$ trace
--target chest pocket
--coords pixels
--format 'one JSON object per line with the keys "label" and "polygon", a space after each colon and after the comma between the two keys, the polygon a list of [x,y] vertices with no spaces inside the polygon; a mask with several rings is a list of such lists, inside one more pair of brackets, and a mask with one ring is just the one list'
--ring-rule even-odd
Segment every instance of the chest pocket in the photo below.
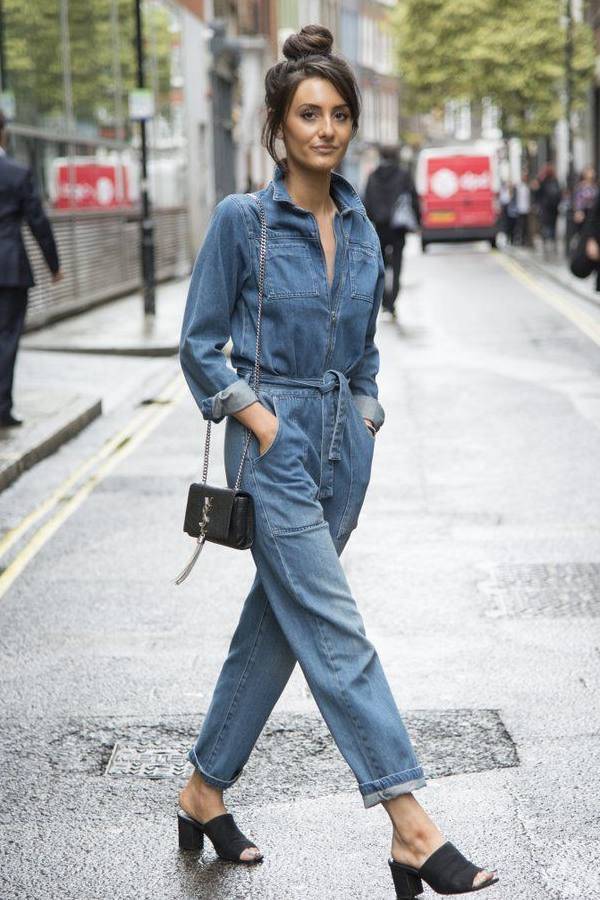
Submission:
{"label": "chest pocket", "polygon": [[319,286],[315,267],[310,255],[309,249],[303,241],[276,241],[272,240],[267,242],[264,295],[266,301],[285,299],[290,299],[296,297],[319,297]]}
{"label": "chest pocket", "polygon": [[375,295],[379,268],[378,260],[375,251],[363,245],[354,244],[349,246],[349,269],[351,297],[357,299],[373,304]]}

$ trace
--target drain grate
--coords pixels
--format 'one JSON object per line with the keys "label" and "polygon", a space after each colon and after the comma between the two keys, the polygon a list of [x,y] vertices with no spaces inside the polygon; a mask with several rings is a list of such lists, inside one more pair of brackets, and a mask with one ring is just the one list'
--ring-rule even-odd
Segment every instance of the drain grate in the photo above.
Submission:
{"label": "drain grate", "polygon": [[[247,764],[240,789],[246,802],[260,802],[300,797],[316,797],[331,793],[356,791],[356,783],[322,719],[312,716],[291,715],[279,718],[266,726]],[[428,779],[519,765],[516,748],[497,711],[492,709],[414,710],[403,716]],[[145,733],[142,738],[138,731],[129,741],[124,737],[115,743],[104,774],[111,776],[157,779],[178,778],[192,771],[186,755],[194,740],[183,742],[179,733],[166,743],[164,728],[160,734]]]}
{"label": "drain grate", "polygon": [[106,774],[132,776],[153,779],[160,779],[184,776],[188,768],[191,773],[192,767],[185,757],[190,745],[182,743],[178,746],[166,747],[154,744],[144,745],[128,745],[119,741],[115,744],[106,768]]}
{"label": "drain grate", "polygon": [[479,583],[480,590],[491,600],[489,615],[494,616],[527,617],[546,616],[555,617],[600,616],[600,563],[569,563],[565,564],[544,564],[499,566],[491,571],[489,580]]}

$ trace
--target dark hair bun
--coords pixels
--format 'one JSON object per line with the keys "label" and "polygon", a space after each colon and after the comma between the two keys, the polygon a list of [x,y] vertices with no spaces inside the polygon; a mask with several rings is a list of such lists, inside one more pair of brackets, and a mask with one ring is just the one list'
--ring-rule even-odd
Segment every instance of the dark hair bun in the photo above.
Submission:
{"label": "dark hair bun", "polygon": [[294,60],[311,55],[321,55],[330,56],[334,39],[332,32],[324,26],[315,24],[310,24],[302,27],[300,31],[289,36],[285,41],[282,48],[283,55],[289,60]]}

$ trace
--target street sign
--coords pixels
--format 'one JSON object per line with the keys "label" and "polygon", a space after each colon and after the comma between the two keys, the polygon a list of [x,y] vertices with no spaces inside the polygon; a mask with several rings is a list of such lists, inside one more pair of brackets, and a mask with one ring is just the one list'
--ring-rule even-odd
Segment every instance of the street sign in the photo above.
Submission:
{"label": "street sign", "polygon": [[16,117],[16,102],[14,92],[7,90],[0,92],[0,107],[7,121],[13,121]]}
{"label": "street sign", "polygon": [[155,112],[154,103],[154,96],[152,90],[148,89],[137,89],[129,92],[129,116],[131,120],[139,121],[153,118]]}

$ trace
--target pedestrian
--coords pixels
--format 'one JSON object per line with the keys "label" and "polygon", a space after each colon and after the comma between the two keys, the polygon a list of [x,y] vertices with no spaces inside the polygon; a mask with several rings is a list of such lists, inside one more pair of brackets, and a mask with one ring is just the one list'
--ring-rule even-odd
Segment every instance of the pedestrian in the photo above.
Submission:
{"label": "pedestrian", "polygon": [[24,423],[12,413],[13,400],[12,392],[17,351],[24,324],[28,297],[28,289],[35,283],[21,233],[22,221],[26,222],[39,245],[55,282],[61,279],[57,249],[50,224],[45,214],[33,181],[32,171],[6,155],[5,147],[7,134],[6,119],[0,110],[0,427],[16,427]]}
{"label": "pedestrian", "polygon": [[504,208],[505,231],[507,239],[508,245],[514,245],[518,219],[518,211],[516,191],[516,186],[510,181],[507,190],[507,199]]}
{"label": "pedestrian", "polygon": [[573,211],[574,233],[579,234],[582,230],[589,216],[595,205],[598,194],[598,184],[595,169],[591,166],[586,166],[583,171],[574,191],[573,204]]}
{"label": "pedestrian", "polygon": [[598,192],[594,204],[587,214],[578,235],[577,240],[573,242],[570,254],[569,263],[570,272],[579,278],[586,278],[595,272],[595,290],[600,292],[600,192]]}
{"label": "pedestrian", "polygon": [[[379,238],[355,189],[337,170],[359,126],[359,95],[354,73],[344,59],[332,53],[333,35],[322,25],[308,25],[285,39],[282,59],[268,70],[265,80],[267,114],[261,140],[275,162],[272,179],[259,192],[268,224],[258,394],[250,386],[257,343],[260,220],[257,198],[236,192],[218,202],[194,268],[181,330],[180,357],[185,377],[204,418],[217,423],[226,417],[224,452],[227,485],[234,486],[247,429],[252,434],[239,488],[253,495],[256,520],[251,552],[257,569],[198,737],[187,757],[195,769],[179,796],[180,847],[199,850],[207,833],[220,857],[242,863],[260,862],[263,853],[241,832],[223,804],[223,792],[239,779],[256,741],[298,661],[320,711],[340,751],[355,776],[365,809],[383,803],[393,823],[391,868],[399,896],[416,895],[421,876],[439,892],[469,891],[499,880],[470,862],[445,838],[412,793],[427,784],[373,644],[369,640],[339,557],[357,523],[369,480],[376,435],[385,419],[376,384],[380,356],[373,338],[385,280]],[[233,372],[221,350],[231,336]],[[287,154],[281,159],[275,146],[281,139]]]}
{"label": "pedestrian", "polygon": [[520,178],[515,187],[515,198],[517,218],[516,227],[515,242],[521,246],[531,246],[529,223],[531,208],[531,202],[530,189],[527,178],[527,174],[523,173]]}
{"label": "pedestrian", "polygon": [[537,208],[545,257],[549,251],[549,245],[553,244],[553,252],[556,253],[556,227],[559,208],[562,197],[562,192],[553,165],[549,163],[542,167],[537,179],[537,187],[535,191],[535,199]]}
{"label": "pedestrian", "polygon": [[510,202],[512,194],[512,182],[508,182],[503,179],[500,184],[498,195],[499,204],[500,206],[499,227],[499,231],[503,232],[508,240],[508,229],[507,214],[508,206]]}
{"label": "pedestrian", "polygon": [[[391,256],[392,279],[390,288],[385,287],[382,305],[382,317],[391,320],[396,317],[395,304],[400,288],[400,282],[406,235],[409,230],[416,230],[420,225],[421,219],[419,199],[411,173],[400,164],[399,151],[397,145],[381,145],[379,149],[380,163],[368,176],[364,194],[364,205],[368,216],[375,226],[380,242],[384,265]],[[394,225],[394,210],[400,198],[406,198],[414,221],[414,228],[409,228],[406,224]]]}

